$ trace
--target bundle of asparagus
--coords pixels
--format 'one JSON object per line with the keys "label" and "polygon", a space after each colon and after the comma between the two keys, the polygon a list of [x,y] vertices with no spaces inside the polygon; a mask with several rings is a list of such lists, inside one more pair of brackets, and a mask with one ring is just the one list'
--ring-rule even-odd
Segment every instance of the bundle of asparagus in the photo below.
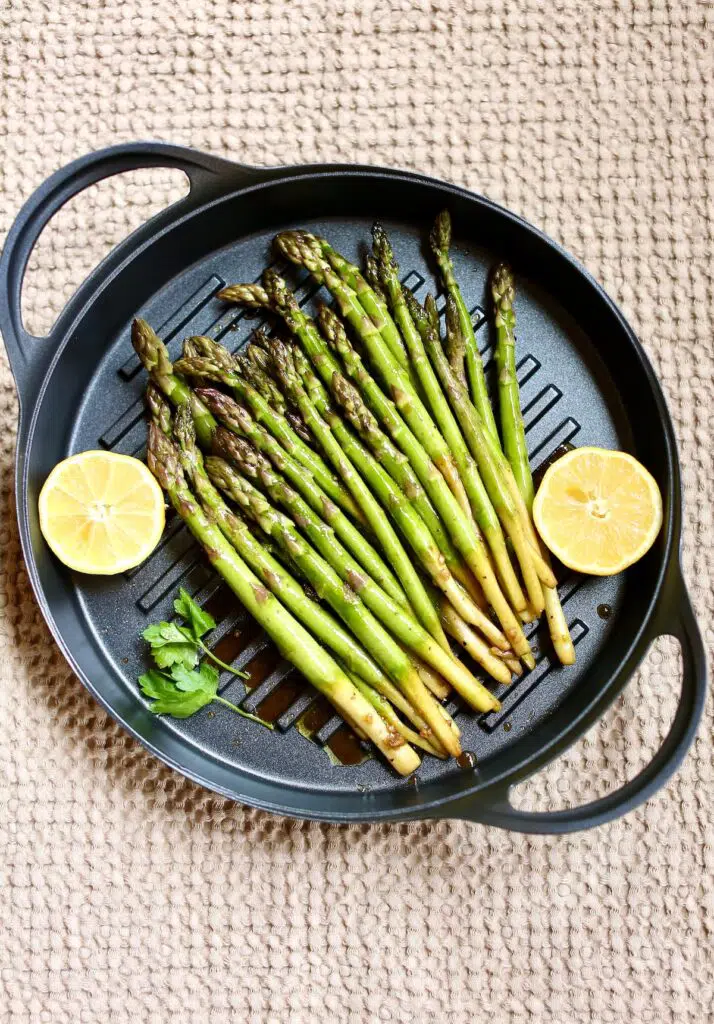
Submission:
{"label": "bundle of asparagus", "polygon": [[521,625],[545,611],[556,652],[565,665],[575,658],[548,558],[530,519],[533,493],[516,377],[512,274],[501,264],[492,278],[501,435],[488,396],[483,365],[449,254],[451,228],[448,213],[441,213],[430,238],[446,294],[446,336],[442,344],[435,302],[430,296],[423,307],[402,284],[389,240],[378,224],[364,275],[322,239],[305,232],[284,232],[275,239],[279,251],[325,286],[336,302],[336,310],[323,305],[313,321],[275,270],[266,271],[262,285],[233,285],[218,293],[223,300],[265,310],[280,320],[291,341],[269,338],[260,330],[238,357],[208,337],[187,338],[181,358],[173,366],[165,346],[145,321],[134,321],[132,342],[149,374],[149,466],[216,568],[282,652],[327,697],[358,734],[371,740],[400,774],[411,773],[419,762],[415,747],[438,757],[459,755],[459,729],[441,702],[453,688],[477,712],[496,710],[500,702],[453,652],[446,634],[463,647],[485,674],[502,687],[535,662]]}

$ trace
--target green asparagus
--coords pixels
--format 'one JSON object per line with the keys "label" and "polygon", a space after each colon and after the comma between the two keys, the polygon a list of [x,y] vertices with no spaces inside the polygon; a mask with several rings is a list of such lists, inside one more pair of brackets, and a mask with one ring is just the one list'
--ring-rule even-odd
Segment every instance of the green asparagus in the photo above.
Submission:
{"label": "green asparagus", "polygon": [[438,338],[412,293],[401,285],[396,264],[388,239],[378,224],[373,229],[376,256],[381,277],[406,342],[410,357],[416,369],[429,405],[455,460],[477,522],[489,542],[498,574],[512,608],[519,613],[526,609],[526,600],[510,560],[493,502],[470,452],[425,350],[420,329],[429,330],[431,338]]}
{"label": "green asparagus", "polygon": [[453,296],[449,292],[446,299],[446,340],[445,349],[451,368],[464,387],[468,386],[464,362],[465,356],[465,341],[459,317],[458,308]]}
{"label": "green asparagus", "polygon": [[[534,487],[529,461],[516,371],[515,340],[514,284],[510,269],[502,263],[496,269],[493,275],[491,288],[494,305],[497,342],[495,354],[498,370],[499,405],[504,449],[526,508],[530,514],[534,497]],[[544,586],[543,592],[546,615],[555,650],[562,664],[572,664],[575,660],[575,651],[556,587]],[[547,552],[541,544],[541,552],[547,560]]]}
{"label": "green asparagus", "polygon": [[[261,452],[268,457],[277,470],[285,476],[317,514],[332,527],[342,542],[375,582],[402,606],[407,607],[408,601],[394,575],[371,544],[356,527],[319,487],[310,473],[287,453],[264,428],[257,424],[248,411],[228,396],[214,389],[202,388],[197,391],[206,405],[229,431],[248,440]],[[217,439],[224,437],[219,429]],[[220,442],[225,446],[226,438]]]}
{"label": "green asparagus", "polygon": [[416,300],[407,296],[411,311],[422,337],[425,346],[458,419],[471,452],[476,460],[484,482],[500,520],[512,543],[519,563],[528,594],[530,606],[537,615],[543,610],[543,597],[540,581],[554,586],[554,577],[526,533],[502,468],[500,448],[487,433],[477,409],[472,404],[467,393],[451,368],[438,340],[431,329],[428,318]]}
{"label": "green asparagus", "polygon": [[283,416],[272,408],[262,395],[239,374],[235,365],[230,370],[221,365],[217,357],[220,346],[209,338],[195,337],[190,339],[192,350],[198,350],[200,355],[186,355],[176,362],[176,366],[181,373],[193,378],[218,381],[231,389],[238,400],[246,403],[257,422],[266,429],[285,450],[310,471],[318,484],[343,510],[359,521],[363,518],[353,500],[326,465],[323,459],[298,437]]}
{"label": "green asparagus", "polygon": [[282,655],[294,665],[349,721],[355,721],[401,775],[411,774],[420,763],[417,753],[406,743],[397,746],[394,732],[373,710],[332,657],[300,624],[266,588],[229,543],[215,524],[202,509],[187,485],[176,448],[155,424],[150,424],[147,462],[178,514],[204,549],[212,565],[223,578],[244,606],[275,643]]}
{"label": "green asparagus", "polygon": [[[534,662],[521,628],[495,580],[488,553],[480,535],[465,515],[437,469],[417,439],[402,420],[396,408],[381,392],[374,379],[366,369],[358,353],[350,344],[343,326],[334,313],[323,306],[319,315],[320,326],[329,342],[340,354],[347,373],[358,385],[372,409],[381,419],[395,441],[406,454],[449,529],[453,539],[475,578],[482,586],[487,599],[493,606],[513,648],[531,668]],[[486,535],[491,547],[498,549],[498,537],[505,550],[505,545],[498,521],[494,514],[495,528]],[[490,640],[500,646],[493,635],[486,634]],[[505,556],[510,566],[506,550]]]}
{"label": "green asparagus", "polygon": [[[416,620],[402,609],[395,606],[389,612],[388,629],[401,643],[450,683],[469,701],[471,694],[476,694],[480,702],[483,698],[483,688],[471,674],[450,652],[446,652]],[[260,493],[222,459],[210,458],[206,463],[209,474],[214,484],[242,507],[251,509],[246,495],[253,492],[260,497]],[[271,508],[271,516],[259,523],[266,531],[272,530],[275,515],[280,517],[280,522],[292,523],[284,516]],[[319,559],[336,576],[335,570],[313,548],[308,546],[311,560]],[[363,592],[363,577],[352,580],[361,596]],[[261,508],[262,513],[271,506],[263,497]],[[377,659],[376,649],[369,647],[370,653]],[[311,562],[306,564],[305,571],[313,566]],[[365,612],[373,619],[372,613],[365,608]],[[350,593],[355,592],[353,587],[349,587]],[[293,557],[291,547],[288,554]],[[273,539],[280,540],[280,535]]]}
{"label": "green asparagus", "polygon": [[498,442],[498,433],[491,403],[489,399],[483,364],[479,351],[470,314],[455,276],[453,265],[449,252],[451,241],[451,220],[448,211],[444,210],[436,219],[430,238],[430,242],[440,270],[444,284],[456,305],[464,339],[467,370],[471,389],[471,398],[482,418],[484,427],[493,438]]}
{"label": "green asparagus", "polygon": [[276,558],[267,551],[265,545],[255,538],[246,524],[230,510],[207,474],[202,455],[196,446],[193,421],[180,410],[176,413],[175,434],[180,447],[180,456],[184,471],[189,477],[200,502],[213,517],[225,537],[270,590],[296,617],[309,632],[338,656],[341,664],[395,704],[428,737],[428,728],[400,691],[396,689],[380,668],[339,621],[306,595],[303,588]]}
{"label": "green asparagus", "polygon": [[392,319],[386,302],[381,290],[375,290],[362,274],[358,267],[348,261],[332,247],[326,239],[303,232],[304,238],[315,243],[332,268],[349,288],[354,291],[363,309],[382,334],[393,355],[404,369],[411,373],[409,358],[397,326]]}
{"label": "green asparagus", "polygon": [[[298,408],[321,448],[359,504],[391,565],[399,579],[417,618],[444,648],[448,649],[448,643],[440,623],[438,615],[426,592],[412,561],[392,526],[384,509],[343,447],[344,438],[338,416],[330,415],[329,422],[319,414],[294,367],[292,353],[282,342],[274,341],[271,348],[279,381],[291,400]],[[369,463],[369,470],[373,472],[372,483],[377,479],[384,484],[391,479],[372,459]],[[395,495],[395,506],[389,510],[396,516],[407,516],[408,501]]]}
{"label": "green asparagus", "polygon": [[[438,706],[423,684],[409,658],[393,638],[369,610],[352,587],[344,583],[332,567],[301,537],[292,521],[273,507],[270,503],[245,477],[234,470],[230,473],[229,496],[279,544],[283,547],[320,596],[328,603],[425,720],[444,749],[454,756],[459,752],[458,738],[449,724],[438,711]],[[420,627],[405,615],[404,622],[416,632]],[[214,483],[221,484],[226,481],[213,476]],[[215,468],[212,461],[208,472],[214,472]]]}
{"label": "green asparagus", "polygon": [[448,484],[466,512],[470,515],[470,506],[451,452],[425,407],[409,374],[395,357],[381,332],[365,313],[354,290],[344,283],[324,258],[319,248],[301,232],[285,232],[277,236],[277,243],[282,253],[292,262],[307,268],[318,282],[325,285],[336,299],[341,312],[359,336],[398,409],[442,473]]}
{"label": "green asparagus", "polygon": [[166,347],[147,322],[141,319],[135,319],[132,324],[132,344],[139,358],[154,384],[169,400],[175,406],[189,403],[195,421],[198,437],[203,445],[210,446],[213,433],[217,424],[213,417],[187,385],[176,375]]}

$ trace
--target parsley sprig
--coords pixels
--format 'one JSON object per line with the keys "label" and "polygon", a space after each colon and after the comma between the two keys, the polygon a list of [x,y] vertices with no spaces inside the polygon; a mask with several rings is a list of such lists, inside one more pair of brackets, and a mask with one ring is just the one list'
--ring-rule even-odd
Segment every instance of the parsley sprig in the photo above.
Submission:
{"label": "parsley sprig", "polygon": [[184,588],[180,588],[179,596],[174,602],[174,609],[185,625],[163,622],[148,626],[141,636],[150,643],[153,659],[158,667],[140,676],[138,681],[143,694],[151,699],[150,710],[156,714],[166,714],[176,718],[187,718],[212,702],[221,703],[243,717],[273,729],[273,724],[245,711],[218,694],[219,669],[205,661],[198,663],[202,652],[221,668],[243,678],[249,678],[246,673],[236,670],[219,659],[203,642],[202,637],[217,626],[213,617],[196,603]]}

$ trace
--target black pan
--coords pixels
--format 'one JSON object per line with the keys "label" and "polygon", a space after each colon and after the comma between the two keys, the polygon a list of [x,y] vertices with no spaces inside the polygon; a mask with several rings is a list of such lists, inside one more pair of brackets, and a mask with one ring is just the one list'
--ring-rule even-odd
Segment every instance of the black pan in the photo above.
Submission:
{"label": "black pan", "polygon": [[[0,324],[18,388],[21,409],[17,451],[17,511],[24,557],[41,610],[73,670],[102,705],[155,755],[190,778],[224,795],[277,813],[336,822],[455,817],[526,831],[563,832],[588,827],[620,815],[647,798],[673,774],[691,742],[705,701],[706,669],[702,643],[682,578],[679,557],[681,514],[680,470],[670,417],[653,370],[630,327],[599,285],[558,246],[513,214],[467,191],[414,173],[338,165],[264,169],[244,167],[182,148],[143,142],[117,147],[83,157],[52,176],[28,201],[11,229],[0,263]],[[170,524],[163,544],[144,566],[122,578],[96,579],[73,575],[53,558],[38,532],[37,493],[54,463],[74,452],[99,446],[141,455],[145,436],[141,399],[145,378],[130,348],[129,323],[138,314],[151,321],[175,354],[186,334],[209,333],[239,348],[253,325],[235,308],[227,309],[214,295],[224,283],[256,279],[271,257],[271,238],[279,230],[300,225],[327,234],[348,257],[359,257],[374,217],[385,222],[410,285],[422,295],[433,274],[423,241],[435,213],[449,207],[456,229],[455,262],[487,356],[490,330],[484,319],[486,269],[501,257],[511,261],[518,281],[519,365],[530,451],[536,468],[563,443],[623,448],[635,454],[655,475],[664,497],[664,526],[654,547],[640,563],[615,579],[564,578],[560,592],[577,647],[577,666],[556,668],[545,635],[533,636],[538,666],[511,687],[498,714],[458,713],[464,748],[476,756],[475,766],[425,760],[416,780],[399,780],[376,758],[352,767],[333,764],[323,748],[340,724],[327,721],[310,741],[295,726],[312,699],[298,684],[286,691],[286,665],[274,664],[261,685],[246,697],[239,680],[223,679],[229,698],[266,709],[277,692],[279,727],[272,734],[228,713],[202,713],[184,722],[158,719],[147,711],[135,685],[145,657],[139,633],[148,622],[169,615],[173,596],[180,582],[224,616],[218,634],[248,628],[237,664],[266,662],[263,637],[251,633],[234,604],[224,601],[187,531]],[[676,635],[683,651],[683,678],[679,705],[670,733],[648,767],[620,790],[579,809],[543,814],[522,813],[509,805],[509,789],[571,745],[613,703],[657,635]],[[116,173],[151,166],[181,168],[191,181],[190,195],[143,226],[112,252],[81,286],[46,339],[28,336],[21,323],[20,292],[28,258],[45,224],[64,203],[87,187]],[[297,279],[303,301],[311,302],[314,288]]]}

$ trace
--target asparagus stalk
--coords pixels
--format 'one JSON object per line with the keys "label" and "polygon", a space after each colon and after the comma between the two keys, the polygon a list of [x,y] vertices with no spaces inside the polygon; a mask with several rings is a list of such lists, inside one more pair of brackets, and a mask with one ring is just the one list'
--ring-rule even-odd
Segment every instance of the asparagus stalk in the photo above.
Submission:
{"label": "asparagus stalk", "polygon": [[511,672],[504,661],[495,656],[480,636],[471,628],[448,602],[444,601],[442,605],[442,619],[446,631],[458,641],[476,662],[480,665],[495,679],[504,685],[509,685],[511,681]]}
{"label": "asparagus stalk", "polygon": [[[469,700],[468,694],[476,693],[482,698],[482,688],[467,669],[450,653],[445,652],[419,623],[402,609],[393,607],[388,630],[408,649],[442,676]],[[282,530],[275,536],[272,531],[276,516],[280,516],[280,523],[289,529],[288,538],[295,531],[290,520],[275,511],[253,486],[222,459],[210,458],[207,462],[207,469],[214,484],[251,514],[259,506],[248,499],[254,493],[260,500],[261,519],[258,524],[277,541],[281,542]],[[326,566],[332,575],[337,576],[335,570],[307,544],[303,542],[309,553],[307,561],[299,567],[309,579],[315,568],[315,563]],[[365,614],[371,621],[375,616],[360,602]],[[377,660],[377,651],[371,644],[368,648],[373,657]],[[297,561],[291,545],[288,552],[293,561]],[[346,587],[350,594],[356,593],[352,587]],[[423,715],[421,707],[417,705],[417,710]],[[345,590],[345,584],[340,582],[341,589]],[[304,555],[304,546],[298,549]],[[355,585],[361,586],[361,578]],[[271,513],[265,518],[268,508]]]}
{"label": "asparagus stalk", "polygon": [[[188,476],[201,503],[214,520],[225,537],[262,581],[315,638],[331,649],[338,657],[342,666],[348,669],[353,683],[356,676],[393,703],[428,736],[429,732],[423,720],[379,667],[341,623],[306,595],[303,588],[277,559],[253,535],[247,525],[230,510],[207,474],[202,455],[196,446],[193,422],[184,407],[177,412],[175,420],[175,435],[180,447],[180,456],[183,469]],[[161,427],[166,422],[162,416]]]}
{"label": "asparagus stalk", "polygon": [[[171,436],[173,429],[171,410],[158,387],[150,380],[146,388],[145,397],[149,412],[152,420],[167,437]],[[182,408],[188,408],[187,403]]]}
{"label": "asparagus stalk", "polygon": [[[341,322],[326,306],[319,313],[320,326],[331,345],[339,352],[347,373],[357,384],[374,412],[381,418],[394,440],[406,454],[449,529],[455,543],[497,614],[513,648],[529,667],[533,667],[534,662],[521,628],[503,595],[493,574],[489,557],[480,535],[465,515],[440,473],[422,446],[403,421],[393,403],[386,399],[354,348],[350,344]],[[501,557],[510,565],[499,522],[494,512],[493,523],[489,524],[486,536],[492,551],[502,551]],[[492,635],[487,634],[490,640],[500,646]]]}
{"label": "asparagus stalk", "polygon": [[273,503],[281,506],[320,554],[351,587],[359,593],[361,598],[386,626],[395,614],[406,613],[364,570],[342,545],[335,535],[334,530],[317,515],[304,499],[275,471],[269,461],[246,441],[219,428],[215,445],[240,472],[267,495]]}
{"label": "asparagus stalk", "polygon": [[[267,270],[264,276],[265,294],[271,310],[280,316],[298,339],[325,384],[332,390],[334,381],[341,377],[340,366],[325,344],[314,322],[304,313],[283,279],[274,270]],[[389,449],[382,445],[381,450],[375,453],[377,458],[416,507],[445,557],[452,574],[463,583],[475,598],[481,598],[478,589],[466,566],[461,565],[437,514],[421,489],[419,479],[411,469],[408,459],[393,447]],[[451,512],[455,503],[441,475],[422,450],[422,459],[429,462],[427,474],[431,485],[447,492],[447,506]],[[381,399],[381,412],[383,417],[385,404],[391,409],[385,414],[397,420],[402,431],[408,431],[392,403],[383,394],[372,379],[373,385]],[[256,302],[252,286],[247,286],[247,301]],[[233,289],[234,297],[240,298],[242,285]],[[364,439],[373,446],[376,436],[373,432],[370,438]],[[414,445],[419,444],[409,431]],[[457,516],[460,524],[462,517],[457,509]]]}
{"label": "asparagus stalk", "polygon": [[318,282],[326,286],[336,299],[341,312],[356,331],[400,412],[442,473],[448,484],[466,512],[470,513],[470,506],[452,455],[418,394],[409,374],[394,356],[380,331],[365,313],[355,292],[343,282],[324,258],[319,248],[301,232],[285,232],[277,236],[277,244],[281,251],[290,261],[307,268]]}
{"label": "asparagus stalk", "polygon": [[190,341],[192,351],[199,351],[199,355],[186,355],[175,363],[180,371],[190,377],[217,381],[229,387],[240,402],[244,402],[251,411],[256,421],[268,431],[290,455],[308,469],[324,492],[346,512],[362,522],[361,515],[353,500],[317,453],[312,450],[293,430],[284,417],[270,406],[263,396],[238,373],[235,364],[231,370],[221,365],[219,351],[222,347],[211,339],[203,337],[192,337]]}
{"label": "asparagus stalk", "polygon": [[174,406],[189,405],[196,424],[197,435],[203,445],[210,446],[217,423],[209,411],[185,383],[176,375],[166,347],[146,321],[141,319],[135,319],[132,324],[131,338],[134,349],[156,388],[167,397]]}
{"label": "asparagus stalk", "polygon": [[355,687],[375,709],[391,729],[406,741],[441,759],[446,757],[444,750],[407,726],[401,720],[388,700],[376,689],[362,679],[346,669],[346,673]]}
{"label": "asparagus stalk", "polygon": [[[515,340],[514,284],[510,269],[502,263],[496,268],[492,280],[492,296],[496,313],[495,321],[497,338],[496,357],[498,371],[499,405],[504,448],[521,496],[530,515],[534,498],[534,486],[528,456],[516,369]],[[575,651],[556,587],[543,586],[546,617],[556,653],[562,664],[574,664]],[[542,543],[539,548],[545,559],[549,558]]]}
{"label": "asparagus stalk", "polygon": [[[366,606],[352,587],[344,583],[329,563],[322,558],[300,535],[291,520],[274,508],[250,482],[234,470],[230,475],[230,497],[278,543],[282,546],[319,594],[333,609],[425,720],[444,749],[455,757],[460,750],[458,738],[448,722],[442,716],[434,699],[424,685],[407,655]],[[416,623],[404,615],[404,621],[412,632],[419,629]],[[212,460],[208,472],[216,472]],[[214,475],[214,483],[223,483]]]}
{"label": "asparagus stalk", "polygon": [[[382,488],[382,503],[392,512],[432,581],[466,621],[488,632],[493,628],[493,624],[460,583],[462,564],[449,540],[446,554],[434,550],[431,541],[433,534],[429,528],[432,517],[436,520],[436,528],[441,531],[441,522],[429,502],[428,507],[416,504],[408,520],[402,525],[395,514],[397,502],[398,484]],[[369,479],[384,477],[387,473],[375,471],[375,463],[378,470],[392,466],[394,478],[408,461],[402,453],[397,451],[379,429],[376,422],[364,405],[358,392],[343,376],[336,374],[332,381],[333,392],[353,424],[367,433],[372,429],[371,439],[374,447],[375,457],[372,464],[363,462],[360,450],[345,437],[341,447],[349,455],[355,454],[353,461]],[[414,543],[414,533],[423,535],[421,551]],[[318,406],[318,410],[332,423],[327,410]],[[405,483],[409,486],[412,478],[406,476]],[[344,431],[336,435],[341,439]],[[452,571],[452,564],[456,570],[456,576]],[[333,433],[338,430],[337,425],[333,429]],[[373,492],[378,493],[374,485]]]}
{"label": "asparagus stalk", "polygon": [[[388,488],[391,479],[356,441],[354,447],[338,416],[328,413],[328,421],[320,415],[302,383],[293,363],[292,353],[283,343],[275,341],[271,347],[277,375],[290,400],[296,405],[326,456],[335,468],[361,508],[390,563],[399,578],[416,617],[444,648],[448,650],[448,644],[436,611],[427,594],[411,559],[404,548],[380,502],[363,478],[362,473],[367,472],[372,488],[376,485]],[[395,492],[390,512],[403,530],[409,511],[414,512],[404,498]],[[425,558],[429,554],[421,547],[419,553]],[[350,455],[344,450],[347,443]]]}
{"label": "asparagus stalk", "polygon": [[358,390],[341,373],[334,373],[330,382],[330,390],[351,426],[368,446],[381,466],[386,470],[419,514],[437,544],[451,572],[462,582],[469,578],[468,570],[456,550],[440,518],[405,454],[397,448],[380,427],[376,419],[366,406]]}
{"label": "asparagus stalk", "polygon": [[273,410],[285,417],[286,405],[284,397],[271,379],[267,368],[264,364],[265,351],[261,346],[263,339],[262,332],[256,331],[252,342],[235,357],[234,365],[246,382],[256,389]]}
{"label": "asparagus stalk", "polygon": [[304,238],[313,242],[318,246],[323,256],[345,284],[355,292],[361,306],[381,333],[394,357],[407,372],[411,372],[410,362],[399,331],[391,316],[384,296],[380,290],[375,290],[362,274],[358,267],[348,261],[332,247],[326,239],[303,232]]}
{"label": "asparagus stalk", "polygon": [[[264,458],[244,441],[218,428],[219,448],[224,448],[230,459],[246,477],[257,479],[261,488],[274,503],[283,505],[290,513],[295,523],[322,556],[352,588],[383,623],[389,624],[405,611],[386,596],[337,543],[333,546],[329,543],[331,531],[278,475]],[[388,699],[426,736],[430,733],[424,720],[380,670],[380,679],[341,655],[344,662]],[[241,484],[232,466],[221,458],[210,457],[205,461],[209,477],[229,497],[242,502]],[[277,549],[275,557],[283,560],[305,579],[284,551]],[[426,685],[435,692],[425,678]],[[421,675],[421,665],[417,665]]]}
{"label": "asparagus stalk", "polygon": [[462,428],[469,447],[477,462],[486,487],[505,530],[510,538],[520,565],[532,609],[538,614],[543,610],[543,597],[540,581],[552,586],[555,582],[552,573],[526,534],[521,517],[513,499],[502,464],[504,460],[500,448],[486,430],[477,409],[472,404],[466,391],[453,373],[438,341],[430,327],[427,316],[413,297],[406,295],[407,301],[427,350]]}
{"label": "asparagus stalk", "polygon": [[205,551],[212,565],[230,587],[244,606],[275,643],[282,655],[294,665],[316,689],[323,693],[346,719],[356,723],[401,775],[410,775],[421,762],[415,751],[395,734],[358,691],[332,657],[264,586],[225,538],[219,529],[201,508],[187,485],[176,448],[155,424],[150,424],[147,463],[176,510]]}
{"label": "asparagus stalk", "polygon": [[295,432],[306,443],[312,443],[312,438],[303,421],[299,414],[295,411],[287,408],[286,413],[286,418]]}
{"label": "asparagus stalk", "polygon": [[451,368],[464,387],[467,387],[467,380],[464,362],[465,356],[465,340],[459,317],[458,307],[450,292],[446,298],[446,339],[445,350]]}
{"label": "asparagus stalk", "polygon": [[[197,392],[220,421],[231,432],[250,441],[256,449],[268,457],[275,468],[285,476],[310,506],[335,532],[342,542],[374,581],[399,604],[408,608],[408,601],[398,582],[379,554],[358,529],[331,500],[317,484],[309,472],[288,454],[265,429],[255,422],[250,413],[228,396],[214,389],[202,388]],[[218,435],[224,448],[228,441],[219,430]]]}
{"label": "asparagus stalk", "polygon": [[[477,521],[490,540],[492,552],[501,581],[512,606],[519,613],[526,609],[526,600],[510,561],[501,530],[497,526],[498,521],[492,495],[487,489],[474,461],[425,350],[422,335],[424,331],[441,347],[438,338],[425,314],[410,291],[402,287],[389,241],[378,224],[373,228],[375,249],[381,277],[407,345],[408,350],[435,418],[453,454]],[[528,562],[532,586],[538,586],[534,573]]]}
{"label": "asparagus stalk", "polygon": [[412,656],[412,660],[415,664],[420,675],[427,688],[440,700],[445,700],[451,692],[451,687],[434,670],[419,659]]}
{"label": "asparagus stalk", "polygon": [[484,427],[494,440],[498,441],[498,433],[491,403],[489,399],[483,364],[478,348],[470,314],[462,295],[455,274],[449,251],[451,243],[451,220],[448,211],[444,210],[436,219],[430,238],[430,242],[440,270],[445,287],[455,303],[464,339],[467,370],[471,389],[471,398],[483,421]]}

